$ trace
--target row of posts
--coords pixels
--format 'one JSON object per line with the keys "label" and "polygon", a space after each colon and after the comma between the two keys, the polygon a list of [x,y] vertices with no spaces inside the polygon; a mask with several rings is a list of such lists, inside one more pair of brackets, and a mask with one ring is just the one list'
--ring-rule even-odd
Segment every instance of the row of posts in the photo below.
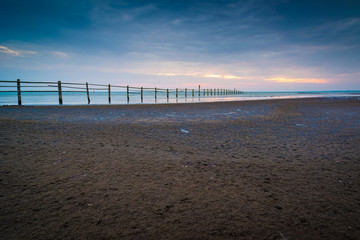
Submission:
{"label": "row of posts", "polygon": [[[234,90],[222,89],[203,89],[202,94],[204,96],[228,95],[241,94],[242,92],[235,89]],[[62,91],[62,85],[61,81],[57,81],[59,104],[61,105],[63,104]],[[18,105],[22,105],[21,98],[21,90],[20,79],[17,79],[17,89],[18,101]],[[195,97],[195,90],[193,89],[189,89],[185,88],[185,98],[188,97],[188,90],[192,92],[191,93],[192,97]],[[86,89],[88,104],[90,104],[89,84],[86,81]],[[108,84],[108,99],[109,105],[111,102],[111,86],[112,85]],[[127,97],[127,101],[129,104],[130,100],[130,93],[129,86],[126,87]],[[142,86],[140,89],[141,101],[142,104],[143,102],[144,96],[144,89]],[[158,87],[157,89],[155,86],[155,102],[157,99]],[[169,102],[169,89],[166,89],[167,102],[168,100]],[[200,85],[198,87],[198,97],[202,96],[201,95],[201,92]],[[177,99],[179,95],[179,91],[177,87],[176,89],[176,97]]]}

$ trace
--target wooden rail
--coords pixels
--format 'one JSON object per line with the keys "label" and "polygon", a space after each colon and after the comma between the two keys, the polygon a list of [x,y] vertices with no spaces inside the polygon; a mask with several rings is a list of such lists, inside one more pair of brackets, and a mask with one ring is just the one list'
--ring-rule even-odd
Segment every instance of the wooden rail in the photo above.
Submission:
{"label": "wooden rail", "polygon": [[[90,95],[90,90],[94,91],[97,90],[108,92],[108,103],[111,104],[111,91],[114,89],[123,89],[126,93],[127,104],[130,102],[130,94],[140,94],[141,104],[144,100],[144,92],[154,92],[155,101],[156,103],[159,93],[164,93],[168,102],[171,93],[175,94],[176,101],[179,97],[179,93],[184,93],[185,99],[189,97],[191,91],[191,97],[194,98],[196,93],[200,99],[202,93],[203,97],[207,96],[226,95],[234,95],[241,94],[244,92],[234,89],[233,90],[227,89],[217,89],[203,88],[199,85],[197,90],[188,88],[182,89],[177,88],[175,89],[149,88],[124,86],[105,84],[93,84],[86,82],[85,84],[81,83],[68,83],[59,81],[55,82],[46,82],[24,81],[18,79],[15,81],[0,80],[0,83],[6,85],[0,85],[0,92],[17,92],[18,105],[22,105],[22,101],[21,94],[27,92],[34,92],[38,93],[47,92],[54,92],[58,93],[58,101],[61,106],[63,103],[63,92],[86,92],[88,104],[91,102]],[[14,88],[17,90],[1,90],[4,88]],[[39,90],[39,88],[43,88],[45,90]],[[31,89],[29,90],[23,90],[25,89]]]}

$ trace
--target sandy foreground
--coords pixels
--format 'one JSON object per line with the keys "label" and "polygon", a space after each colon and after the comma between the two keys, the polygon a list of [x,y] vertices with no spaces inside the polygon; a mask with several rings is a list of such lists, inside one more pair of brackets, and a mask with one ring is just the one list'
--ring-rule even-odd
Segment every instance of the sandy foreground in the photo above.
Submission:
{"label": "sandy foreground", "polygon": [[302,99],[215,103],[115,106],[0,107],[0,239],[272,239],[360,239],[360,98],[324,98],[320,99]]}

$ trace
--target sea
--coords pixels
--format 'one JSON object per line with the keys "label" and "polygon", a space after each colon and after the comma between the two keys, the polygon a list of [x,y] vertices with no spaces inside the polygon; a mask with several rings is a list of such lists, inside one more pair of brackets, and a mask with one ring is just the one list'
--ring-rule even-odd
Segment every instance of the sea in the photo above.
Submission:
{"label": "sea", "polygon": [[[158,91],[155,97],[155,91],[145,91],[143,94],[143,100],[141,100],[140,92],[130,92],[128,101],[127,93],[122,91],[116,92],[111,92],[111,104],[155,104],[178,103],[214,102],[235,101],[261,100],[272,99],[312,98],[320,98],[324,97],[328,98],[341,97],[360,97],[360,90],[358,91],[304,91],[282,92],[241,92],[240,94],[218,95],[207,95],[200,91],[200,97],[198,92],[195,92],[193,97],[192,92],[188,92],[186,98],[184,92],[179,92],[177,98],[175,92],[169,93],[169,98],[167,98],[167,93],[164,91]],[[22,105],[28,106],[47,105],[59,105],[59,98],[57,92],[22,92],[21,97]],[[88,98],[86,92],[62,92],[63,105],[88,105]],[[109,104],[109,97],[107,91],[89,91],[90,104],[102,105]],[[16,92],[0,92],[0,106],[9,105],[18,105],[18,98]]]}

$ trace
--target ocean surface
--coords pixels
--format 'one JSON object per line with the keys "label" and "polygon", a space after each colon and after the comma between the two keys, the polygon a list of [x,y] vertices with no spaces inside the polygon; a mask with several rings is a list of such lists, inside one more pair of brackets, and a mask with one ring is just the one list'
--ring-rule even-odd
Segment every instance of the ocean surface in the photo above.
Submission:
{"label": "ocean surface", "polygon": [[[158,92],[155,100],[155,92],[144,92],[143,100],[143,104],[170,103],[183,103],[206,102],[237,101],[253,100],[276,99],[306,98],[321,97],[343,97],[358,96],[360,99],[360,91],[319,91],[287,92],[245,92],[235,95],[222,95],[204,96],[202,91],[199,97],[197,92],[195,92],[193,97],[191,92],[188,92],[186,98],[184,92],[179,92],[178,98],[176,98],[176,94],[173,92],[169,94],[169,100],[167,100],[166,92]],[[21,95],[22,105],[59,105],[58,92],[23,92]],[[111,92],[111,104],[141,104],[141,96],[139,92],[131,92],[129,98],[129,103],[127,100],[127,96],[126,92]],[[62,95],[64,105],[87,105],[88,103],[86,92],[63,92]],[[7,105],[18,105],[17,92],[0,92],[0,106]],[[109,104],[108,99],[108,93],[105,91],[92,91],[90,94],[90,104]]]}

